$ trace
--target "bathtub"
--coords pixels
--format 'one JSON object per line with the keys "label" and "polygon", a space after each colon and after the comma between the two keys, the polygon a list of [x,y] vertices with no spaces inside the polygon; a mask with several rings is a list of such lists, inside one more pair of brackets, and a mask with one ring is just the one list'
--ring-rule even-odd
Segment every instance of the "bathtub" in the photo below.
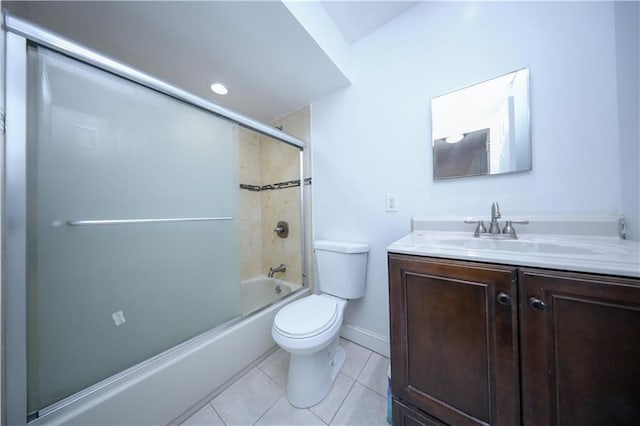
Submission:
{"label": "bathtub", "polygon": [[248,315],[279,300],[297,289],[301,288],[301,285],[274,278],[268,278],[267,276],[262,275],[241,282],[241,312],[243,316]]}
{"label": "bathtub", "polygon": [[222,390],[234,379],[276,346],[271,336],[271,329],[275,315],[285,305],[310,293],[308,288],[281,280],[260,276],[241,282],[242,315],[236,319],[204,333],[153,358],[142,365],[134,367],[100,385],[89,393],[67,402],[48,414],[30,422],[30,426],[57,424],[125,425],[178,424]]}

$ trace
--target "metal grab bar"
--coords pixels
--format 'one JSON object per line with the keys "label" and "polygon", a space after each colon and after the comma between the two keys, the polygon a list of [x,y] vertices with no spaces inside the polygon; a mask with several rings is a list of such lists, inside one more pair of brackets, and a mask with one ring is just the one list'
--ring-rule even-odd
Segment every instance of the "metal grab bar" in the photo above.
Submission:
{"label": "metal grab bar", "polygon": [[127,219],[105,220],[89,220],[67,221],[66,224],[70,226],[90,226],[130,224],[166,223],[181,222],[213,221],[230,220],[234,220],[234,217],[230,216],[223,216],[221,217],[197,217],[175,218],[140,219]]}

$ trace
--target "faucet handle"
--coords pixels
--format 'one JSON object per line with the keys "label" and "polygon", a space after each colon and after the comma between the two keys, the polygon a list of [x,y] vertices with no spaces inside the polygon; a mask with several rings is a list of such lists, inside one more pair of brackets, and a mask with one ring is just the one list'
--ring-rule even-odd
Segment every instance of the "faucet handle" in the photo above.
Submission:
{"label": "faucet handle", "polygon": [[475,220],[465,220],[464,223],[469,224],[477,224],[476,228],[474,232],[474,237],[478,237],[480,233],[486,233],[487,231],[485,226],[483,220],[473,221]]}
{"label": "faucet handle", "polygon": [[529,224],[529,220],[506,220],[505,226],[504,227],[502,231],[503,234],[507,234],[511,235],[515,238],[517,238],[515,230],[512,226],[512,224]]}

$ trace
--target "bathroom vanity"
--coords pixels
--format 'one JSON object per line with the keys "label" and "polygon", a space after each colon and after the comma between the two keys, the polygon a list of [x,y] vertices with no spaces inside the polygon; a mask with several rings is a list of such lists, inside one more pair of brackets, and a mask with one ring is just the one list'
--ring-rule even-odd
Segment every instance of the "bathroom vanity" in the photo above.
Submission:
{"label": "bathroom vanity", "polygon": [[[393,417],[394,425],[486,424],[505,425],[571,425],[636,424],[640,416],[640,255],[637,242],[621,240],[610,234],[615,224],[596,224],[592,235],[524,234],[517,240],[473,238],[473,233],[432,230],[443,224],[414,220],[414,232],[388,247],[389,268]],[[554,229],[555,224],[537,224],[535,230]],[[580,225],[563,228],[585,229]]]}

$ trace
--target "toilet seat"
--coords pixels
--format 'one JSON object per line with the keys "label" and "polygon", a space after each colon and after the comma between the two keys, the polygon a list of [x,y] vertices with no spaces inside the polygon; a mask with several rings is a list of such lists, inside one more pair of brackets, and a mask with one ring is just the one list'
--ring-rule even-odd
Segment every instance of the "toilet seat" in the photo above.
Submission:
{"label": "toilet seat", "polygon": [[319,335],[331,328],[336,322],[340,315],[339,307],[337,301],[332,299],[316,295],[312,295],[289,304],[279,311],[274,320],[274,329],[283,336],[292,339],[307,339]]}

